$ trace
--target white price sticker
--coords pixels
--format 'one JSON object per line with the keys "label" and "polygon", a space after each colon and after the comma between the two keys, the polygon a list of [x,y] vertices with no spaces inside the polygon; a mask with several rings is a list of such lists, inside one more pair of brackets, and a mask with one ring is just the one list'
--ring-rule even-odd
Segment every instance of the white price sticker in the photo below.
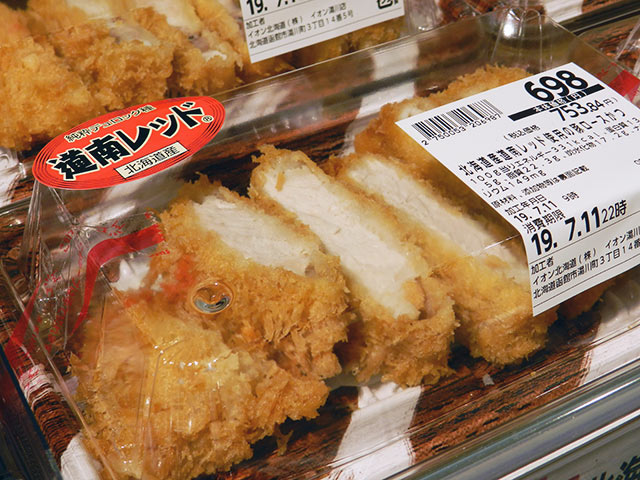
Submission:
{"label": "white price sticker", "polygon": [[404,0],[241,0],[244,28],[251,61],[256,62],[346,34],[366,27],[404,15]]}
{"label": "white price sticker", "polygon": [[396,123],[409,135],[462,180],[516,228],[522,236],[528,258],[533,308],[536,315],[593,286],[640,264],[640,110],[604,83],[575,64],[565,65],[423,113]]}

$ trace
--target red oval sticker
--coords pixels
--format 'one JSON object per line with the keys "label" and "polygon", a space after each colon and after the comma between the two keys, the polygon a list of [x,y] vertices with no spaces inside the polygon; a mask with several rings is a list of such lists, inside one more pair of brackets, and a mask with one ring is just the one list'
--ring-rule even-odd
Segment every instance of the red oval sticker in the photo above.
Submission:
{"label": "red oval sticker", "polygon": [[225,115],[224,106],[211,97],[185,97],[174,99],[167,99],[136,106],[109,113],[88,121],[57,137],[50,142],[38,153],[33,166],[33,174],[38,181],[50,187],[83,190],[109,187],[148,176],[175,164],[192,155],[210,141],[222,127]]}

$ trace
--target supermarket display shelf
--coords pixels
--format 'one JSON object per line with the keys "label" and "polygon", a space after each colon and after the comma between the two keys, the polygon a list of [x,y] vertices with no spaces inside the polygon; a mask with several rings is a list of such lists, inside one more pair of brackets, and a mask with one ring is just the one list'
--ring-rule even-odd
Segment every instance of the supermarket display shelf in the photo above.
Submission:
{"label": "supermarket display shelf", "polygon": [[[622,364],[607,373],[577,388],[578,378],[583,374],[585,351],[597,345],[588,345],[601,318],[595,315],[586,317],[578,327],[563,325],[557,329],[555,342],[561,342],[571,330],[580,330],[577,342],[557,356],[563,363],[553,367],[543,356],[534,357],[525,369],[499,373],[482,362],[472,361],[470,369],[460,366],[460,373],[450,383],[463,392],[462,398],[480,397],[488,401],[481,406],[486,411],[491,410],[496,395],[471,386],[472,379],[489,371],[494,378],[504,380],[509,399],[497,404],[504,408],[523,405],[523,414],[511,415],[497,426],[481,429],[458,445],[463,429],[443,453],[430,457],[434,453],[417,455],[420,463],[390,478],[398,479],[461,479],[505,477],[511,479],[548,477],[551,468],[563,459],[587,450],[635,424],[640,412],[640,360]],[[3,259],[15,259],[30,197],[30,186],[25,182],[24,194],[14,203],[0,210]],[[565,28],[580,33],[634,17],[640,9],[636,2],[620,2],[605,11],[588,13],[564,23]],[[23,466],[36,478],[54,478],[54,456],[58,459],[62,451],[50,452],[40,435],[24,434],[29,437],[27,445],[41,445],[44,452],[18,452],[18,457],[38,461],[39,467]],[[468,420],[477,411],[457,401],[456,407],[449,410],[447,421],[451,425]],[[330,137],[330,145],[318,155],[325,156],[343,142],[339,137],[356,116],[346,115],[335,120],[338,140]],[[435,419],[419,419],[418,428],[410,434],[417,439],[432,425]],[[375,88],[391,88],[394,82],[409,83],[414,81],[409,71],[404,77],[396,75],[390,85],[385,86],[384,81],[376,83]],[[440,401],[446,406],[446,399],[439,398],[437,390],[423,392],[421,403]],[[267,466],[276,469],[279,461],[275,455],[256,467]],[[347,388],[340,391],[335,397],[343,396],[352,403],[353,392]],[[293,146],[307,140],[306,134],[292,138],[287,146]],[[553,378],[564,374],[561,385],[554,391]],[[237,157],[246,160],[255,150],[248,148]],[[228,144],[218,153],[214,145],[206,155],[213,155],[229,150]],[[248,478],[257,471],[249,468],[241,478]],[[256,122],[257,130],[269,127],[269,121],[263,118],[265,127]],[[337,421],[345,423],[344,412],[339,410]],[[10,308],[11,301],[5,297],[2,309]],[[518,395],[526,392],[527,400],[519,403]],[[222,142],[234,140],[233,135],[220,137]],[[364,85],[361,89],[376,93],[374,87]],[[415,75],[417,80],[427,69],[423,67]],[[28,415],[25,421],[33,422],[33,415]],[[47,430],[44,436],[51,438],[52,432]],[[601,345],[614,339],[606,338]],[[13,389],[18,387],[13,379]]]}

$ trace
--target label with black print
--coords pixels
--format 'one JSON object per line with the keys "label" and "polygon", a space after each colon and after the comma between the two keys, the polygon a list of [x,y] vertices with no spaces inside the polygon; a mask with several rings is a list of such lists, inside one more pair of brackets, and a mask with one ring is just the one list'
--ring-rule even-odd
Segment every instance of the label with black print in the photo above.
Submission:
{"label": "label with black print", "polygon": [[379,23],[399,17],[404,15],[404,0],[240,0],[245,34],[251,61],[253,63],[327,40]]}
{"label": "label with black print", "polygon": [[528,259],[534,315],[539,314],[585,290],[640,264],[640,110],[604,83],[575,64],[569,64],[454,102],[397,122],[400,127],[512,224],[522,236]]}

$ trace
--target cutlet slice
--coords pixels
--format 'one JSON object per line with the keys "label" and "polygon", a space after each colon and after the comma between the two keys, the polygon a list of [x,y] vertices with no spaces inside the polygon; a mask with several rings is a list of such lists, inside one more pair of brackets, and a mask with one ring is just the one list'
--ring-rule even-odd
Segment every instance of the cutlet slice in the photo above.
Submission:
{"label": "cutlet slice", "polygon": [[363,382],[380,373],[383,379],[406,385],[415,385],[422,381],[433,382],[450,372],[447,363],[456,322],[448,295],[440,281],[432,276],[430,268],[415,245],[405,240],[401,227],[389,213],[370,200],[349,190],[324,173],[303,153],[265,147],[252,176],[250,190],[251,196],[274,211],[281,210],[283,215],[294,218],[316,234],[329,254],[338,256],[351,293],[352,304],[360,317],[351,329],[347,348],[343,353],[347,367]]}
{"label": "cutlet slice", "polygon": [[277,426],[289,418],[296,420],[315,417],[318,409],[326,400],[329,388],[317,377],[300,375],[283,367],[255,342],[239,343],[225,339],[225,321],[216,317],[205,322],[173,297],[141,291],[137,297],[131,294],[124,298],[126,307],[113,299],[108,299],[103,310],[83,326],[83,347],[72,359],[72,369],[78,381],[77,399],[83,404],[90,440],[88,448],[103,457],[116,478],[139,478],[185,479],[227,470],[234,464],[252,456],[252,443],[274,433]]}
{"label": "cutlet slice", "polygon": [[172,46],[161,41],[147,30],[127,19],[126,9],[116,0],[81,1],[77,0],[29,0],[27,13],[30,18],[30,27],[35,32],[46,35],[58,54],[79,75],[98,103],[109,111],[163,98],[167,90],[167,79],[172,73],[171,61],[173,54]]}
{"label": "cutlet slice", "polygon": [[456,333],[457,339],[470,349],[471,355],[482,357],[491,362],[502,365],[520,361],[541,348],[546,340],[547,327],[557,318],[554,310],[533,317],[527,266],[525,256],[515,248],[507,247],[508,243],[520,242],[519,238],[505,239],[488,229],[486,220],[469,215],[444,198],[427,183],[417,178],[399,162],[374,154],[355,154],[344,158],[333,160],[331,166],[338,179],[363,191],[377,200],[392,207],[397,217],[413,231],[415,241],[422,247],[425,258],[434,268],[434,273],[449,287],[460,326]]}
{"label": "cutlet slice", "polygon": [[24,12],[13,10],[0,2],[0,15],[5,25],[0,31],[0,71],[5,72],[0,79],[0,146],[22,150],[30,149],[37,143],[43,143],[86,120],[103,113],[99,104],[94,100],[78,75],[69,69],[62,59],[57,57],[51,45],[41,38],[34,40],[27,26],[27,19]]}
{"label": "cutlet slice", "polygon": [[[455,80],[443,91],[424,97],[418,97],[382,106],[379,114],[355,139],[355,150],[359,153],[373,153],[398,159],[418,176],[428,182],[433,190],[447,199],[450,204],[460,208],[467,214],[482,220],[485,227],[496,239],[507,239],[519,236],[515,228],[444,166],[396,125],[398,121],[463,98],[525,78],[530,74],[522,69],[487,65]],[[589,309],[613,282],[604,282],[564,302],[560,309],[561,314],[566,318],[572,318]],[[520,243],[510,242],[507,246],[523,253]]]}
{"label": "cutlet slice", "polygon": [[[396,158],[413,167],[422,176],[427,179],[443,194],[454,201],[472,208],[478,207],[483,210],[484,202],[459,179],[399,127],[396,122],[471,95],[521,79],[529,75],[526,71],[516,68],[485,66],[452,82],[445,90],[426,97],[418,97],[385,105],[381,109],[379,115],[370,122],[366,129],[355,137],[355,148],[357,152],[376,153]],[[495,214],[495,222],[502,224],[503,229],[510,230],[505,221]]]}
{"label": "cutlet slice", "polygon": [[[338,260],[321,252],[318,240],[306,230],[263,212],[254,203],[204,179],[186,188],[168,210],[160,214],[165,238],[161,251],[153,256],[141,289],[116,292],[120,300],[107,299],[102,316],[98,311],[85,327],[83,346],[73,368],[80,381],[80,395],[87,405],[87,416],[98,450],[103,452],[119,475],[140,478],[191,478],[227,469],[233,464],[251,456],[251,444],[272,433],[285,419],[313,418],[329,393],[323,379],[342,370],[333,351],[335,343],[346,340],[347,325],[352,316],[347,310],[345,282],[338,268]],[[233,298],[226,308],[213,315],[196,306],[195,297],[213,302],[228,294]]]}
{"label": "cutlet slice", "polygon": [[[253,202],[217,184],[211,186],[205,178],[183,190],[186,201],[176,203],[164,218],[167,228],[183,232],[182,246],[193,248],[200,269],[212,262],[208,270],[230,284],[236,298],[228,311],[219,315],[229,323],[228,337],[234,335],[234,328],[250,340],[257,335],[279,362],[306,375],[315,374],[325,379],[342,371],[333,349],[335,344],[345,340],[348,321],[352,316],[346,312],[346,289],[338,259],[323,253],[320,242],[307,230],[266,213]],[[236,263],[237,269],[224,274],[220,266],[225,250],[229,261],[224,266],[229,269]],[[185,217],[191,219],[188,225],[182,226]],[[208,252],[215,247],[216,254]]]}
{"label": "cutlet slice", "polygon": [[169,90],[174,95],[193,95],[212,94],[241,84],[236,72],[242,67],[242,58],[229,42],[215,31],[208,28],[199,17],[190,0],[134,0],[136,9],[133,13],[135,20],[163,41],[173,46],[174,52],[172,61],[173,72],[169,80]]}
{"label": "cutlet slice", "polygon": [[[239,5],[226,1],[224,5],[216,0],[190,0],[198,16],[207,29],[218,34],[223,40],[228,42],[241,57],[241,68],[238,74],[244,82],[248,83],[293,69],[288,60],[291,55],[282,55],[263,60],[255,63],[251,62],[247,45],[244,34],[240,28],[242,24],[242,16]],[[239,16],[239,22],[235,19]]]}

